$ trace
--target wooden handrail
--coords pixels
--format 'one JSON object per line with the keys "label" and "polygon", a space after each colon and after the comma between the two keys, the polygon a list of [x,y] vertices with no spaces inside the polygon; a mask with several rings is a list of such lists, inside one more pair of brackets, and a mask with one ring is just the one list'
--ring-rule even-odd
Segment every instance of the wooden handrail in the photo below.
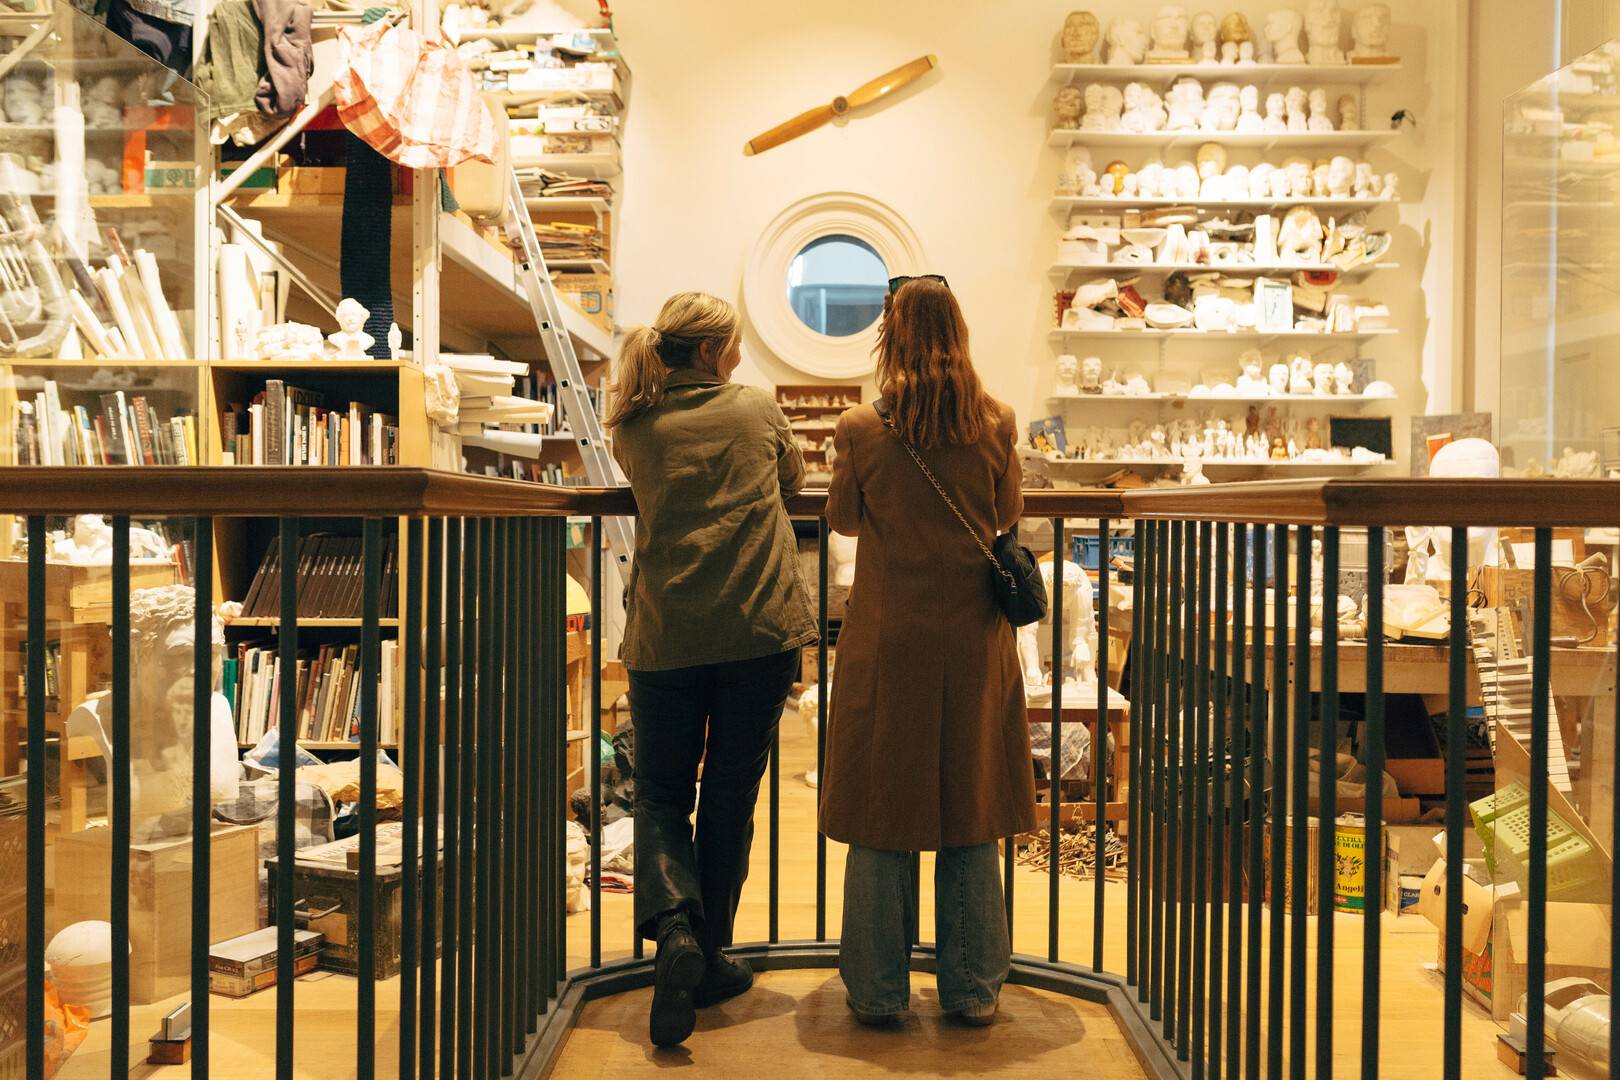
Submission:
{"label": "wooden handrail", "polygon": [[[59,515],[85,513],[125,515],[246,517],[309,516],[633,516],[637,510],[629,489],[562,487],[412,467],[21,467],[0,467],[0,513]],[[1025,493],[1025,514],[1032,518],[1178,519],[1308,525],[1367,526],[1434,525],[1528,527],[1544,526],[1599,527],[1620,525],[1620,480],[1546,480],[1332,479],[1258,482],[1121,492],[1108,490],[1030,490]],[[813,518],[824,512],[827,492],[813,489],[788,500],[790,514]]]}

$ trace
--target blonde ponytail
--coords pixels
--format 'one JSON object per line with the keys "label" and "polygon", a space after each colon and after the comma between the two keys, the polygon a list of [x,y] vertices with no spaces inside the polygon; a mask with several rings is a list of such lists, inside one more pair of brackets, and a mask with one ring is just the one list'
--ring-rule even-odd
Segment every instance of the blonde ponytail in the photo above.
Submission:
{"label": "blonde ponytail", "polygon": [[712,343],[708,354],[714,361],[728,352],[741,336],[740,315],[730,303],[703,292],[682,292],[667,299],[652,327],[639,327],[629,332],[622,341],[611,388],[611,408],[606,424],[613,429],[663,402],[669,370],[704,366],[702,345]]}

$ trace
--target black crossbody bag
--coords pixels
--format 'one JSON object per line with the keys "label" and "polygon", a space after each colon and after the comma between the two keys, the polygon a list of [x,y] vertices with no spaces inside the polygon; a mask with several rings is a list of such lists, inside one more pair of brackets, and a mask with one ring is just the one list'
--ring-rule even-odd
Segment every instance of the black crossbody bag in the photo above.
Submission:
{"label": "black crossbody bag", "polygon": [[901,436],[894,424],[888,402],[880,401],[875,407],[881,419],[906,449],[920,470],[979,548],[991,566],[991,580],[997,604],[1011,625],[1016,628],[1040,621],[1047,615],[1049,601],[1044,581],[1032,552],[1018,542],[1016,529],[996,537],[992,546],[986,546],[973,526],[969,523],[914,447]]}

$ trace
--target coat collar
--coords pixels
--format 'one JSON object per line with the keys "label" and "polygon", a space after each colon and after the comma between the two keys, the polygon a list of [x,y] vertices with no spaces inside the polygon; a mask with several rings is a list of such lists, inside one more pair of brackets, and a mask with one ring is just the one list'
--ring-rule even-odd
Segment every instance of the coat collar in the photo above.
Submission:
{"label": "coat collar", "polygon": [[676,368],[669,371],[666,377],[666,387],[672,387],[686,385],[721,385],[724,381],[717,374],[706,372],[693,368]]}

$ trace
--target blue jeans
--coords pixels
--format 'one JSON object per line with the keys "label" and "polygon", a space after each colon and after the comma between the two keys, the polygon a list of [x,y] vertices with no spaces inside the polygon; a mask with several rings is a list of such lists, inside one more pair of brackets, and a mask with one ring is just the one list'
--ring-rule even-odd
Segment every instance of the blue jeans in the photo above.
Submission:
{"label": "blue jeans", "polygon": [[[872,849],[850,845],[846,862],[843,924],[839,967],[851,1006],[868,1016],[897,1015],[909,1008],[910,947],[916,936],[912,853]],[[997,843],[938,851],[935,870],[937,982],[942,1010],[954,1012],[976,1004],[994,1004],[1009,972],[1011,953],[1004,906]]]}

